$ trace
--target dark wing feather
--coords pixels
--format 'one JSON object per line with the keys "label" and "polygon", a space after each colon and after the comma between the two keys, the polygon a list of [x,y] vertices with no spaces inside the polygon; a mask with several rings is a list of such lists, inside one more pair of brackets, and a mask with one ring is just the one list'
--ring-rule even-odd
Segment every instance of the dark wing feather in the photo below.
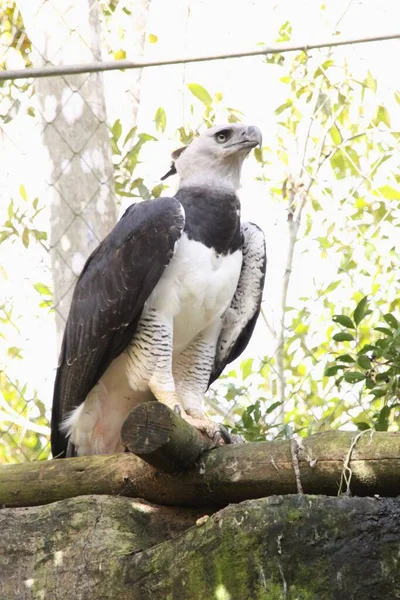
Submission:
{"label": "dark wing feather", "polygon": [[59,429],[60,423],[70,410],[80,405],[111,363],[129,344],[135,332],[144,304],[173,256],[175,245],[182,233],[184,226],[184,214],[180,204],[175,198],[163,198],[158,200],[146,201],[130,206],[114,228],[89,257],[76,284],[64,335],[54,389],[51,428],[52,454],[56,456],[65,453],[67,441],[64,435]]}
{"label": "dark wing feather", "polygon": [[244,351],[250,340],[260,312],[266,269],[266,261],[265,238],[261,229],[253,223],[242,223],[242,229],[243,243],[242,248],[243,260],[239,282],[230,307],[226,315],[226,319],[218,341],[215,359],[214,367],[210,377],[209,385],[219,377],[226,365],[234,360]]}

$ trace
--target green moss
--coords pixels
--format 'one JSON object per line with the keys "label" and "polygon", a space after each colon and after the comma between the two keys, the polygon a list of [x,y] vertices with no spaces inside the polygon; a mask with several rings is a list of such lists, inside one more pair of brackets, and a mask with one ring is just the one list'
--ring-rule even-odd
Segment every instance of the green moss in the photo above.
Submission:
{"label": "green moss", "polygon": [[304,510],[303,512],[298,509],[293,508],[289,508],[286,512],[286,519],[288,523],[294,523],[304,518]]}

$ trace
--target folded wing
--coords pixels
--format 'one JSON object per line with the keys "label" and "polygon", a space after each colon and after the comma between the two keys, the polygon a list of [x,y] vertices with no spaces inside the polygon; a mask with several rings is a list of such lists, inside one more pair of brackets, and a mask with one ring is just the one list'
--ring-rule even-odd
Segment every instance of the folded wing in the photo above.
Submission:
{"label": "folded wing", "polygon": [[260,312],[266,269],[266,259],[265,238],[261,229],[253,223],[242,223],[243,248],[243,261],[239,282],[230,307],[225,316],[225,322],[218,341],[214,367],[210,379],[210,384],[217,379],[224,369],[226,365],[236,359],[244,350],[249,342]]}
{"label": "folded wing", "polygon": [[69,411],[81,404],[110,364],[129,344],[136,330],[144,304],[159,280],[164,270],[173,257],[176,243],[181,236],[184,226],[184,212],[180,203],[174,198],[163,198],[158,200],[146,201],[130,206],[114,228],[89,257],[76,284],[64,335],[54,390],[51,429],[52,454],[56,456],[64,452],[68,442],[59,428],[60,423]]}

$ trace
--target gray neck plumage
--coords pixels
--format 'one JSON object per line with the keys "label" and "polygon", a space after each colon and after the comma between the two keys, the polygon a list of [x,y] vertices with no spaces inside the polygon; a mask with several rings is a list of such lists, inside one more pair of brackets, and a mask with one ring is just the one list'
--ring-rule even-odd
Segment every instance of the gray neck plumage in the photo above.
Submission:
{"label": "gray neck plumage", "polygon": [[189,239],[198,241],[215,250],[217,254],[227,255],[239,249],[242,245],[240,222],[240,203],[234,188],[224,186],[192,185],[182,182],[176,196],[181,203],[185,211],[185,232]]}
{"label": "gray neck plumage", "polygon": [[228,189],[235,192],[239,189],[243,162],[243,155],[233,155],[230,160],[219,161],[212,155],[198,155],[195,160],[187,160],[184,152],[176,163],[177,167],[177,172],[180,179],[180,187],[203,187],[207,186],[214,189],[216,186]]}

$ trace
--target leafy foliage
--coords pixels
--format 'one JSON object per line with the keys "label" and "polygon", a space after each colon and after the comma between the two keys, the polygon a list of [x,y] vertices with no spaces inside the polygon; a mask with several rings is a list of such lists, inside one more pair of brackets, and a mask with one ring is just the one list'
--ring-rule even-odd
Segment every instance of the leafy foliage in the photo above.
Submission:
{"label": "leafy foliage", "polygon": [[400,416],[400,322],[393,313],[387,313],[383,315],[384,324],[367,329],[362,327],[362,322],[372,312],[368,307],[368,297],[363,297],[357,305],[351,317],[344,314],[333,316],[334,321],[342,325],[344,329],[350,329],[355,332],[346,336],[346,331],[334,335],[333,340],[340,342],[350,342],[335,357],[334,361],[325,370],[326,377],[336,377],[335,383],[338,388],[344,383],[350,384],[360,393],[361,397],[366,397],[371,408],[363,413],[364,420],[360,420],[360,415],[355,419],[355,423],[360,430],[373,428],[379,431],[386,431],[390,426],[398,428],[398,420]]}
{"label": "leafy foliage", "polygon": [[144,199],[145,200],[159,196],[164,186],[158,186],[150,191],[144,183],[143,178],[137,177],[133,179],[133,174],[140,160],[140,152],[145,143],[157,141],[156,138],[146,133],[137,133],[137,127],[131,128],[123,137],[121,124],[118,118],[111,128],[110,133],[111,148],[115,170],[115,186],[117,195],[124,197]]}
{"label": "leafy foliage", "polygon": [[[8,69],[8,64],[19,64],[20,68],[31,67],[30,55],[32,50],[31,43],[25,31],[21,13],[16,2],[12,1],[6,2],[0,2],[0,70]],[[4,81],[0,81],[0,122],[5,124],[12,120],[18,113],[22,109],[26,110],[27,114],[31,116],[35,115],[34,108],[30,105],[30,100],[33,94],[33,86],[31,81],[19,80],[8,80]]]}
{"label": "leafy foliage", "polygon": [[[0,463],[40,459],[49,457],[49,430],[45,404],[28,382],[14,375],[18,368],[13,368],[23,357],[24,336],[18,325],[20,317],[14,306],[13,298],[4,297],[0,302],[0,338],[3,342],[0,346]],[[11,199],[7,211],[7,219],[0,227],[0,249],[6,252],[16,245],[26,250],[32,251],[32,246],[43,245],[47,239],[47,233],[37,227],[35,222],[43,209],[38,198],[30,199],[24,186],[21,184],[19,198]],[[38,310],[52,311],[52,292],[47,285],[41,282],[31,284],[37,295],[38,301]],[[4,286],[8,276],[5,270],[1,268],[0,277]],[[34,306],[29,309],[34,314]],[[18,345],[10,340],[18,340]]]}
{"label": "leafy foliage", "polygon": [[8,218],[0,227],[0,244],[9,239],[18,238],[27,249],[32,239],[39,242],[47,240],[47,232],[39,229],[33,226],[36,218],[44,208],[39,206],[39,199],[35,198],[29,203],[25,188],[21,183],[20,190],[20,196],[23,202],[18,204],[11,198],[8,208]]}

